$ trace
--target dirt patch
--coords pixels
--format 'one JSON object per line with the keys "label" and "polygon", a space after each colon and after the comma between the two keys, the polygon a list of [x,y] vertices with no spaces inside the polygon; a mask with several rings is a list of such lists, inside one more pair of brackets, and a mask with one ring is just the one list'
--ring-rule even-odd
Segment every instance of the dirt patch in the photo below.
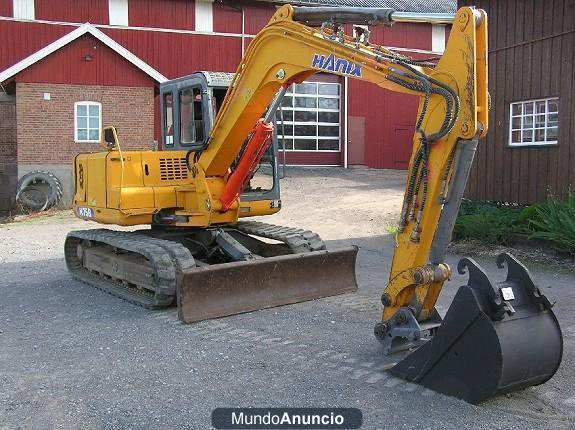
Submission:
{"label": "dirt patch", "polygon": [[406,176],[404,171],[366,169],[347,169],[339,168],[309,169],[288,167],[286,176],[281,182],[282,209],[278,214],[260,218],[266,222],[313,230],[321,235],[324,240],[340,239],[388,234],[397,220],[401,209]]}
{"label": "dirt patch", "polygon": [[512,247],[508,246],[490,244],[486,244],[476,240],[465,240],[451,243],[448,249],[449,253],[474,257],[486,257],[493,258],[501,253],[506,252],[511,253],[521,261],[534,265],[543,270],[557,270],[567,273],[575,273],[575,257],[560,253],[550,248],[545,248],[518,244]]}

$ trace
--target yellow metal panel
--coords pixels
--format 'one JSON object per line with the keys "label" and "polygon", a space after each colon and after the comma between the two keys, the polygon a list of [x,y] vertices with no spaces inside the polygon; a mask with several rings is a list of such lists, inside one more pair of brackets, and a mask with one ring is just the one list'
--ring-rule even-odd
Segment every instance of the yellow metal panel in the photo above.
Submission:
{"label": "yellow metal panel", "polygon": [[162,208],[172,208],[177,207],[177,203],[175,187],[171,186],[165,187],[153,187],[154,197],[154,206],[159,209]]}
{"label": "yellow metal panel", "polygon": [[145,186],[165,186],[184,185],[189,184],[192,180],[192,176],[187,167],[185,161],[186,155],[186,151],[163,151],[157,152],[147,151],[141,153],[141,161],[144,174],[143,178]]}
{"label": "yellow metal panel", "polygon": [[[107,155],[107,207],[112,208],[129,207],[124,205],[123,201],[120,200],[120,189],[134,187],[143,187],[143,174],[141,162],[141,153],[132,151],[128,152],[122,152],[122,156],[118,151],[109,151]],[[140,205],[136,207],[144,207]]]}
{"label": "yellow metal panel", "polygon": [[78,154],[75,159],[74,165],[75,167],[74,177],[75,183],[75,190],[74,203],[86,203],[86,188],[87,184],[86,179],[88,174],[87,165],[87,154]]}
{"label": "yellow metal panel", "polygon": [[240,201],[240,209],[239,216],[242,217],[260,216],[267,215],[271,215],[278,212],[280,208],[274,206],[273,201],[269,200],[262,200],[258,201]]}
{"label": "yellow metal panel", "polygon": [[139,209],[148,208],[152,211],[155,211],[154,198],[154,188],[150,187],[121,187],[121,196],[120,209],[124,210],[127,209]]}
{"label": "yellow metal panel", "polygon": [[152,223],[152,214],[133,214],[114,209],[99,208],[94,211],[94,220],[100,223],[125,226],[140,225],[148,225]]}
{"label": "yellow metal panel", "polygon": [[106,183],[107,179],[106,164],[106,159],[107,153],[102,152],[100,153],[90,154],[86,159],[87,171],[87,175],[85,175],[85,181],[87,190],[86,195],[86,201],[89,207],[106,207]]}

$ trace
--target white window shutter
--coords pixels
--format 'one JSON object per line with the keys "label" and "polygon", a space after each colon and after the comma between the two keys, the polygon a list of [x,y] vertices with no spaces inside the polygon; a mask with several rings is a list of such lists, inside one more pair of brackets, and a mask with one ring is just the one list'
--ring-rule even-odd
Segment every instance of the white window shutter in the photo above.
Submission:
{"label": "white window shutter", "polygon": [[196,31],[209,32],[213,32],[213,7],[212,0],[196,0],[195,5],[195,27]]}
{"label": "white window shutter", "polygon": [[34,0],[13,0],[13,14],[14,18],[31,20],[35,20],[35,9]]}
{"label": "white window shutter", "polygon": [[432,24],[432,52],[438,53],[442,53],[445,51],[446,37],[446,29],[444,25],[440,25]]}
{"label": "white window shutter", "polygon": [[128,0],[109,0],[109,25],[128,26],[129,24],[129,17],[128,19],[129,11]]}

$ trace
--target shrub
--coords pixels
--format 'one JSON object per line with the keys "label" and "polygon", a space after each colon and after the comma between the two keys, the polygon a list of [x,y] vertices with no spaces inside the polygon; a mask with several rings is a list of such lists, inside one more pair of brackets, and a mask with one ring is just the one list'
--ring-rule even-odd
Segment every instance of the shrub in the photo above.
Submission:
{"label": "shrub", "polygon": [[505,245],[509,243],[514,235],[529,232],[529,220],[535,215],[527,211],[526,208],[515,205],[507,205],[495,203],[464,200],[461,206],[458,217],[455,223],[453,234],[453,239],[457,240],[466,239],[475,239],[485,243]]}
{"label": "shrub", "polygon": [[546,239],[555,243],[560,250],[575,254],[575,193],[570,191],[567,195],[566,199],[562,200],[556,197],[551,196],[548,200],[547,204],[541,205],[537,205],[535,209],[536,213],[536,217],[531,218],[529,221],[534,230],[530,237]]}

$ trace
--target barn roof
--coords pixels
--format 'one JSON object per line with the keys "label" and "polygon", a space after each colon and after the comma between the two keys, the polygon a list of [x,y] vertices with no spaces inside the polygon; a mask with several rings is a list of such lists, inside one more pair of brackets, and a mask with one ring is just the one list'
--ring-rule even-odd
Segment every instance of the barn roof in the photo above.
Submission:
{"label": "barn roof", "polygon": [[369,7],[379,7],[390,8],[398,11],[430,13],[455,13],[457,8],[457,0],[257,0],[272,3],[280,4],[289,3],[294,5],[311,6],[346,6]]}
{"label": "barn roof", "polygon": [[166,81],[167,78],[142,60],[91,24],[86,23],[32,54],[10,67],[0,72],[0,83],[4,82],[23,70],[27,68],[51,54],[71,42],[86,34],[90,34],[99,40],[156,81],[160,83]]}

